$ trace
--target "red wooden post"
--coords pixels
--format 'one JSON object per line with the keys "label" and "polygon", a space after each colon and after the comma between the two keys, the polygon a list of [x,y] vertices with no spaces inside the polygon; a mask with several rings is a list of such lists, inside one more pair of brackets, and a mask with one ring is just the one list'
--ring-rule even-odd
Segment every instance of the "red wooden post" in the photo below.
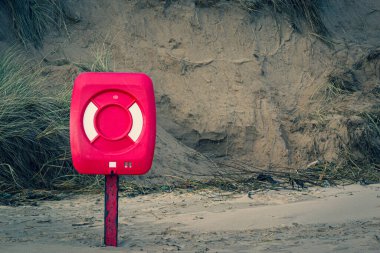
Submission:
{"label": "red wooden post", "polygon": [[118,183],[119,179],[118,175],[111,174],[113,175],[105,175],[105,202],[104,225],[104,242],[106,246],[113,246],[117,247],[118,227],[118,191],[119,187]]}

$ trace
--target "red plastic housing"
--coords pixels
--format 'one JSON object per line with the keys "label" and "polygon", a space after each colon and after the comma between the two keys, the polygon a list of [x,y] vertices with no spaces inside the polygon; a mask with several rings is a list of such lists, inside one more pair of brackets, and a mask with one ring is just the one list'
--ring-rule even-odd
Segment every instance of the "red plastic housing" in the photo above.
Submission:
{"label": "red plastic housing", "polygon": [[75,79],[72,97],[70,115],[70,141],[73,164],[76,170],[81,174],[128,175],[139,175],[148,172],[152,164],[154,152],[156,133],[156,111],[153,84],[150,78],[142,73],[82,73]]}

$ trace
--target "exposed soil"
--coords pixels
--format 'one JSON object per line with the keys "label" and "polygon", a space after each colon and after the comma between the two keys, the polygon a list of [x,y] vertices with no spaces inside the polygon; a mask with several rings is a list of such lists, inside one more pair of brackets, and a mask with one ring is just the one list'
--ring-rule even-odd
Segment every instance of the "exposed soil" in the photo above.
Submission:
{"label": "exposed soil", "polygon": [[[47,38],[44,48],[37,53],[54,63],[59,58],[67,59],[71,62],[90,62],[101,48],[111,51],[113,62],[112,67],[117,71],[140,71],[148,73],[154,79],[158,114],[158,122],[161,127],[180,142],[210,158],[225,158],[242,160],[261,168],[277,168],[290,167],[298,169],[318,159],[330,162],[339,160],[343,147],[349,145],[352,118],[363,112],[372,112],[380,99],[373,91],[380,88],[379,57],[375,57],[358,67],[358,62],[378,49],[380,8],[378,1],[349,2],[344,4],[340,1],[332,1],[323,8],[322,17],[331,34],[329,38],[321,39],[307,31],[300,34],[281,17],[264,12],[249,13],[238,4],[220,2],[209,8],[203,8],[190,1],[173,2],[169,7],[158,1],[71,1],[74,7],[71,14],[83,20],[70,28],[70,39],[63,37]],[[355,87],[342,88],[347,92],[328,102],[322,94],[329,80],[338,83],[341,79]],[[164,152],[158,149],[156,167],[158,172],[163,167],[171,166],[170,172],[176,171],[172,164],[162,164]],[[51,66],[52,75],[62,75],[69,66]],[[175,141],[168,144],[173,152],[177,151]],[[199,171],[208,173],[206,162]]]}
{"label": "exposed soil", "polygon": [[[166,174],[185,175],[177,170],[207,174],[215,172],[215,166],[211,166],[207,159],[234,159],[246,162],[256,167],[279,170],[285,168],[301,169],[311,162],[317,161],[340,163],[348,157],[357,162],[369,162],[366,156],[378,156],[380,152],[379,131],[363,133],[368,124],[362,113],[374,114],[377,110],[380,97],[379,32],[380,6],[378,1],[330,1],[322,7],[321,17],[329,32],[329,37],[323,38],[304,28],[301,34],[284,16],[264,11],[250,13],[237,3],[218,1],[206,4],[198,1],[97,1],[65,0],[66,12],[76,23],[68,25],[68,34],[52,34],[46,38],[43,48],[32,52],[37,60],[45,63],[45,73],[52,81],[46,86],[52,89],[64,81],[71,81],[78,72],[78,64],[91,63],[103,55],[111,61],[110,67],[116,71],[144,71],[153,78],[156,96],[159,129],[155,165],[149,177]],[[339,88],[337,96],[325,93],[332,84]],[[194,162],[192,158],[199,151],[203,156]]]}

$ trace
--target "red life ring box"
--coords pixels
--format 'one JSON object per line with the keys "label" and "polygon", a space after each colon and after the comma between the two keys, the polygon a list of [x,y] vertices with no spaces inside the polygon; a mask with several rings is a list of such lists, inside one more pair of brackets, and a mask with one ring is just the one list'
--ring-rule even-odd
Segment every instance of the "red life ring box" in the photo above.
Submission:
{"label": "red life ring box", "polygon": [[70,142],[73,165],[80,174],[129,175],[140,175],[148,172],[152,164],[154,152],[156,133],[156,111],[154,93],[152,80],[145,74],[141,73],[82,73],[75,79],[72,96],[70,115]]}

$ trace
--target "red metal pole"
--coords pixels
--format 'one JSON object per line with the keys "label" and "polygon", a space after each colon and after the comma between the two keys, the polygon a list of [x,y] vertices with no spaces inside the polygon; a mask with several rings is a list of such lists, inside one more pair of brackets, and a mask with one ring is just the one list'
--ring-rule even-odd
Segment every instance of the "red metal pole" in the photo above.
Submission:
{"label": "red metal pole", "polygon": [[104,242],[106,246],[112,246],[117,247],[118,227],[118,191],[119,187],[118,183],[119,179],[118,175],[105,175],[105,202],[104,225]]}

